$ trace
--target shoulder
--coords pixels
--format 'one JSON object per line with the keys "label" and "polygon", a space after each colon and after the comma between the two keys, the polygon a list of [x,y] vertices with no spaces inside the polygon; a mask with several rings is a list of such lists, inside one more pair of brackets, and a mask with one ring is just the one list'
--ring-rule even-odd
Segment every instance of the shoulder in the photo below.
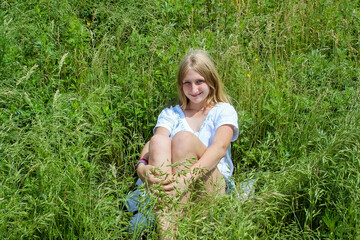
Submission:
{"label": "shoulder", "polygon": [[175,120],[175,119],[179,118],[180,115],[181,117],[181,109],[179,105],[175,105],[177,106],[171,106],[164,109],[163,109],[159,115],[158,120],[161,119]]}
{"label": "shoulder", "polygon": [[163,115],[167,115],[172,116],[177,115],[179,114],[179,110],[181,110],[180,106],[178,105],[174,106],[171,106],[166,108],[161,111],[160,116]]}
{"label": "shoulder", "polygon": [[231,104],[227,103],[218,103],[215,107],[217,108],[215,114],[214,125],[217,130],[220,126],[227,124],[225,125],[230,125],[234,126],[234,132],[231,141],[235,141],[237,138],[239,133],[238,122],[238,117],[237,113],[235,109]]}
{"label": "shoulder", "polygon": [[231,108],[234,109],[234,107],[229,103],[223,102],[221,102],[215,105],[220,107],[219,108],[223,109],[227,109]]}
{"label": "shoulder", "polygon": [[156,125],[154,128],[153,132],[155,133],[156,129],[159,127],[163,127],[169,130],[169,132],[171,132],[173,128],[177,123],[179,119],[178,106],[172,107],[174,106],[172,106],[162,110],[158,117]]}
{"label": "shoulder", "polygon": [[215,107],[214,116],[215,124],[217,125],[221,125],[225,123],[228,123],[233,125],[236,127],[237,127],[238,117],[237,113],[235,109],[231,104],[227,103],[218,103]]}
{"label": "shoulder", "polygon": [[227,103],[220,103],[216,104],[214,108],[216,108],[215,111],[218,114],[223,115],[221,114],[225,114],[227,115],[232,114],[237,116],[237,113],[235,109],[231,104]]}

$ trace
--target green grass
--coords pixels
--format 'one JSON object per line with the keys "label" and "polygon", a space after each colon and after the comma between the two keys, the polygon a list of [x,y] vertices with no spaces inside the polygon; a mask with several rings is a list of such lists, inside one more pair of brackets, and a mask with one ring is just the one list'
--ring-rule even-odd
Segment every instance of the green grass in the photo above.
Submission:
{"label": "green grass", "polygon": [[[0,237],[4,239],[137,239],[127,231],[127,223],[131,215],[124,210],[124,198],[133,189],[136,176],[134,166],[143,145],[150,138],[158,115],[163,108],[177,102],[175,78],[178,64],[186,51],[192,48],[206,49],[213,57],[239,116],[240,136],[232,147],[233,160],[236,168],[234,178],[238,184],[243,181],[256,178],[255,191],[245,202],[231,195],[190,206],[190,213],[179,222],[179,234],[184,239],[353,239],[359,238],[360,204],[360,120],[359,41],[360,7],[358,1],[270,1],[218,1],[89,1],[18,1],[2,0],[0,4]],[[149,239],[157,239],[155,228],[147,231]]]}

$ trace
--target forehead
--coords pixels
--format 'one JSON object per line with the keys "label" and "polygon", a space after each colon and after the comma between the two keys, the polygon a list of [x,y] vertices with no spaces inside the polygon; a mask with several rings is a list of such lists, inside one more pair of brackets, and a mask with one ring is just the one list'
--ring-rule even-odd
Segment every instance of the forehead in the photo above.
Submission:
{"label": "forehead", "polygon": [[205,78],[196,71],[193,69],[189,69],[184,75],[183,81],[195,80],[199,80],[200,79],[205,80]]}

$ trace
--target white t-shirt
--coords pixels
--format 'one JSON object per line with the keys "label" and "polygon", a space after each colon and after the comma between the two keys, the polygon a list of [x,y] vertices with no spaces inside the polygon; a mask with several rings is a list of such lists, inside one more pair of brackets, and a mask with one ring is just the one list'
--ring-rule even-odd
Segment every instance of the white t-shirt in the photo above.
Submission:
{"label": "white t-shirt", "polygon": [[[213,138],[218,127],[223,126],[221,125],[229,124],[234,126],[234,133],[231,142],[235,141],[238,137],[239,132],[238,125],[238,117],[236,112],[233,106],[228,103],[218,103],[209,111],[207,116],[200,129],[198,132],[194,132],[188,124],[185,118],[185,114],[184,113],[179,105],[172,107],[164,109],[160,114],[158,118],[157,123],[154,129],[154,134],[157,127],[163,127],[169,130],[170,134],[171,140],[175,134],[181,131],[187,131],[191,132],[198,137],[205,146],[209,147],[212,143]],[[217,167],[226,179],[230,178],[233,172],[233,164],[231,160],[231,145],[229,145],[225,155],[220,161],[217,166]]]}

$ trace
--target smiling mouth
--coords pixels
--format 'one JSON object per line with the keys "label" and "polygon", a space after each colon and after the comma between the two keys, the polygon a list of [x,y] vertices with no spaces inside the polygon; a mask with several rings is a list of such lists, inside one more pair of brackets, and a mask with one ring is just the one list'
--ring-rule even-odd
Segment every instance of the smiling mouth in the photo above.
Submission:
{"label": "smiling mouth", "polygon": [[192,97],[196,97],[200,95],[202,93],[198,93],[198,94],[191,95]]}

